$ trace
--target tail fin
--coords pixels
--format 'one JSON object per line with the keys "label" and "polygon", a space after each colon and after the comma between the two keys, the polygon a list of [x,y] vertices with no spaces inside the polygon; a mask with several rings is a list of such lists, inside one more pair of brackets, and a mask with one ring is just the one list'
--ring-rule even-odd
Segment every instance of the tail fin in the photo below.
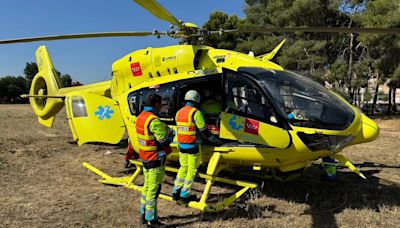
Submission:
{"label": "tail fin", "polygon": [[257,56],[257,58],[259,58],[263,61],[268,61],[272,59],[280,49],[283,45],[285,43],[286,39],[285,39],[281,41],[278,46],[274,48],[271,52],[260,56]]}
{"label": "tail fin", "polygon": [[52,62],[46,47],[43,45],[37,49],[36,54],[36,59],[38,67],[38,72],[33,79],[31,84],[29,96],[29,100],[32,108],[34,112],[38,117],[38,122],[47,127],[51,127],[54,121],[56,115],[64,105],[64,100],[63,102],[62,96],[58,96],[61,85],[58,77],[53,66]]}

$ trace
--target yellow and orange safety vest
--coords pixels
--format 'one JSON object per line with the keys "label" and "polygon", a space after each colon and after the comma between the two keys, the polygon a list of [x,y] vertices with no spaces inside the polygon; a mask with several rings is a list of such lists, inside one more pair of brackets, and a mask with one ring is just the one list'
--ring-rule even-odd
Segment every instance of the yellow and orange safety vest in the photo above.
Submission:
{"label": "yellow and orange safety vest", "polygon": [[177,129],[177,135],[178,143],[190,144],[194,144],[196,141],[196,126],[194,120],[194,114],[198,111],[196,108],[187,105],[178,111],[176,115]]}
{"label": "yellow and orange safety vest", "polygon": [[150,112],[143,111],[137,118],[136,123],[136,129],[139,146],[139,153],[142,160],[147,161],[153,161],[157,160],[157,145],[156,140],[154,135],[150,130],[150,124],[152,120],[157,119],[157,116]]}

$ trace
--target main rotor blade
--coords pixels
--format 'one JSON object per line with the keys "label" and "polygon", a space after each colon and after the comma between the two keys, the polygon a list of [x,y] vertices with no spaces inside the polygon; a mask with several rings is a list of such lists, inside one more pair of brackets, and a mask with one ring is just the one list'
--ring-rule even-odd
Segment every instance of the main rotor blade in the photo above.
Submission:
{"label": "main rotor blade", "polygon": [[298,27],[296,28],[256,28],[242,29],[228,30],[214,31],[210,31],[211,34],[226,33],[249,33],[256,32],[254,33],[271,32],[269,33],[276,32],[291,32],[289,33],[298,32],[302,32],[325,33],[365,33],[388,34],[400,34],[400,28],[358,28],[352,27],[348,28],[344,27],[311,27],[307,28],[303,27]]}
{"label": "main rotor blade", "polygon": [[24,38],[12,39],[4,40],[0,40],[0,44],[24,43],[27,42],[45,41],[58,40],[75,39],[90,38],[111,37],[137,36],[163,35],[168,35],[165,33],[158,33],[154,34],[153,32],[100,32],[98,33],[94,33],[72,34],[61,35],[47,36],[34,37]]}
{"label": "main rotor blade", "polygon": [[178,19],[176,19],[173,15],[160,5],[157,1],[153,0],[133,0],[140,5],[152,14],[158,18],[162,20],[167,21],[173,24],[179,26],[177,27],[182,27],[182,24],[180,23]]}

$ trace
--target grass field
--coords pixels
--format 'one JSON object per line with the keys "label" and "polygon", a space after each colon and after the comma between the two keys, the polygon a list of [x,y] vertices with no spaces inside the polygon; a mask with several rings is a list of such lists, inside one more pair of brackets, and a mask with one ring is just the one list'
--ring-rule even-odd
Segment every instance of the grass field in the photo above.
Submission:
{"label": "grass field", "polygon": [[[100,178],[83,167],[80,163],[87,161],[111,175],[120,177],[126,145],[111,146],[100,144],[89,144],[78,147],[73,141],[63,109],[57,117],[54,128],[48,129],[41,126],[28,105],[0,105],[0,177],[1,181],[0,192],[0,227],[139,227],[139,193],[128,189],[103,185],[96,180]],[[332,183],[319,180],[322,170],[317,166],[311,168],[304,175],[292,182],[286,183],[267,181],[261,183],[258,189],[250,192],[243,199],[226,210],[216,214],[203,214],[195,210],[162,200],[159,201],[159,213],[163,222],[173,227],[398,227],[400,223],[400,119],[376,120],[381,128],[381,136],[374,142],[346,148],[343,153],[357,165],[367,177],[368,181],[363,180],[347,169],[338,167],[338,182]],[[163,192],[170,193],[173,175],[166,175]],[[231,191],[230,186],[221,186],[215,189],[224,192]],[[203,183],[195,183],[194,190],[202,190]]]}

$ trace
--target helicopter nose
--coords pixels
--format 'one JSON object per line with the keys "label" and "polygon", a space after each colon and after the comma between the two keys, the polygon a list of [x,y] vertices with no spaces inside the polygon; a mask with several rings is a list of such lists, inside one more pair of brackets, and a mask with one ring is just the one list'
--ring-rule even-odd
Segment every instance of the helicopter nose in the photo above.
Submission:
{"label": "helicopter nose", "polygon": [[374,121],[365,115],[363,114],[361,114],[361,121],[362,123],[361,130],[357,136],[356,142],[357,140],[359,143],[364,142],[370,142],[376,139],[379,135],[380,130],[378,124]]}

